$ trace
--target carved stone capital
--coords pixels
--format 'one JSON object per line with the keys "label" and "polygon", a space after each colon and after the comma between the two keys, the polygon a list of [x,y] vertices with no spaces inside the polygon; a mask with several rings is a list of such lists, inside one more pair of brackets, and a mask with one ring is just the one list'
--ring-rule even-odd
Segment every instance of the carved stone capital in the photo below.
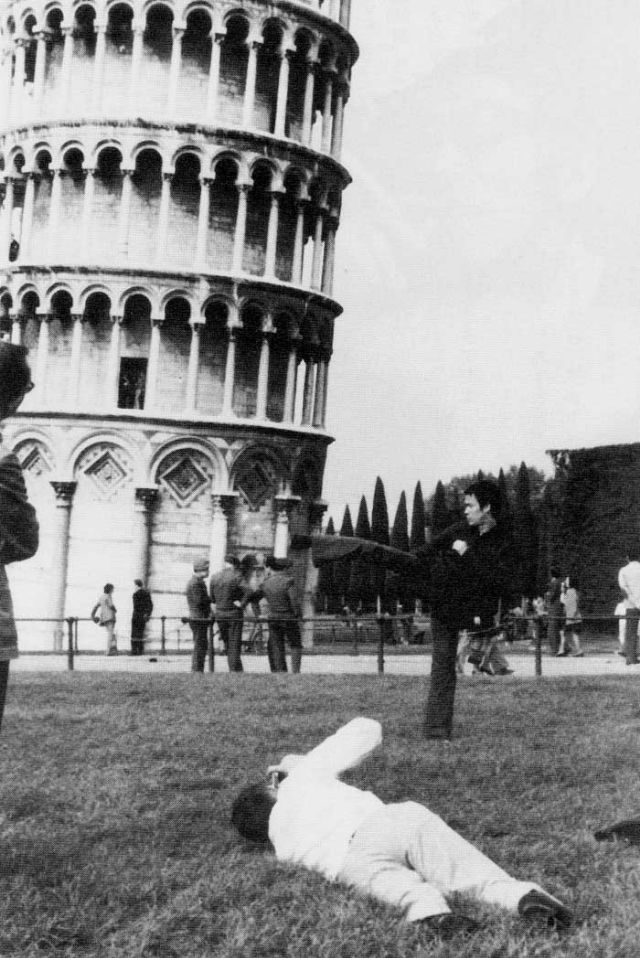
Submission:
{"label": "carved stone capital", "polygon": [[77,481],[71,481],[51,480],[50,483],[54,491],[56,498],[56,503],[62,507],[70,507],[77,485]]}
{"label": "carved stone capital", "polygon": [[280,495],[274,497],[274,501],[278,515],[282,513],[286,515],[288,518],[301,501],[301,497],[292,495]]}
{"label": "carved stone capital", "polygon": [[228,491],[222,492],[213,490],[211,493],[212,506],[214,515],[218,514],[222,514],[228,517],[234,508],[239,498],[239,493],[232,491]]}
{"label": "carved stone capital", "polygon": [[146,512],[150,511],[157,499],[158,495],[158,486],[141,486],[135,488],[135,501],[140,510]]}

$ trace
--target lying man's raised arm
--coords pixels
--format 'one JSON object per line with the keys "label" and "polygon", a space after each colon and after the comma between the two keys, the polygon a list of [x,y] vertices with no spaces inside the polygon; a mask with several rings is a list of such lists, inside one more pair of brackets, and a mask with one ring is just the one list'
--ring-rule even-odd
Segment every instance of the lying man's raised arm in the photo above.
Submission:
{"label": "lying man's raised arm", "polygon": [[380,745],[382,738],[382,729],[379,722],[365,717],[358,717],[345,725],[305,755],[286,755],[277,766],[272,766],[269,771],[279,771],[289,775],[294,769],[304,767],[305,772],[309,771],[337,778],[343,772],[358,765]]}

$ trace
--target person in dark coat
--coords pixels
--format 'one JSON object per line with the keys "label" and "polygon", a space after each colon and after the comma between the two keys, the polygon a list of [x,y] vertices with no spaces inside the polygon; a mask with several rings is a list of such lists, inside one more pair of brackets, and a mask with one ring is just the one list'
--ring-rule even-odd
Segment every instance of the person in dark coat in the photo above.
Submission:
{"label": "person in dark coat", "polygon": [[559,651],[560,643],[560,631],[563,623],[564,615],[564,609],[562,601],[562,579],[559,570],[553,567],[550,571],[550,579],[546,595],[546,603],[548,614],[547,636],[550,652],[555,655]]}
{"label": "person in dark coat", "polygon": [[192,659],[191,672],[204,672],[204,668],[208,645],[208,633],[211,616],[211,603],[205,580],[208,576],[209,570],[209,560],[203,557],[193,562],[193,576],[189,579],[185,592],[189,610],[189,624],[192,632],[194,645]]}
{"label": "person in dark coat", "polygon": [[497,484],[489,480],[479,480],[468,487],[464,495],[466,526],[458,524],[445,531],[419,554],[426,561],[433,645],[431,676],[424,718],[424,734],[427,739],[450,739],[452,732],[456,678],[456,656],[459,632],[465,629],[490,637],[496,632],[501,607],[506,611],[511,590],[510,581],[513,564],[510,540],[500,523],[500,493]]}
{"label": "person in dark coat", "polygon": [[[18,656],[17,637],[12,601],[5,566],[13,562],[25,560],[33,556],[37,551],[39,542],[39,528],[34,508],[28,501],[27,492],[20,462],[14,453],[3,451],[0,445],[0,725],[3,715],[8,681],[10,660]],[[26,395],[33,387],[25,347],[0,341],[0,421],[13,415],[17,410]]]}
{"label": "person in dark coat", "polygon": [[267,575],[258,591],[251,598],[264,598],[268,604],[268,625],[269,629],[268,654],[271,672],[286,672],[285,640],[288,641],[291,652],[291,667],[293,673],[299,673],[301,667],[302,643],[298,621],[299,617],[298,599],[294,578],[291,573],[292,562],[288,559],[279,559],[269,555],[265,562]]}
{"label": "person in dark coat", "polygon": [[131,623],[131,655],[142,655],[144,651],[144,634],[147,622],[151,616],[153,609],[153,604],[150,593],[145,587],[142,580],[136,579],[134,583],[136,587],[132,597],[133,609]]}
{"label": "person in dark coat", "polygon": [[210,578],[210,595],[214,608],[221,639],[226,649],[229,672],[242,672],[241,645],[243,621],[243,610],[246,591],[239,561],[236,556],[230,554],[225,557],[225,567]]}

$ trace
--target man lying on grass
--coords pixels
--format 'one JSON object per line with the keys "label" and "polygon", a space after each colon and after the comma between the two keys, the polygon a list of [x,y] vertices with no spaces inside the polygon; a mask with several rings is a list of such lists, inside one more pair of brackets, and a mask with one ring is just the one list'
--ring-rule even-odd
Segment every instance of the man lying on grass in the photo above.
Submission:
{"label": "man lying on grass", "polygon": [[407,921],[422,921],[443,937],[476,931],[478,924],[466,915],[452,914],[444,896],[456,892],[472,893],[484,902],[497,905],[557,929],[567,928],[573,915],[562,903],[534,883],[515,880],[423,806],[411,801],[386,805],[372,793],[340,782],[339,774],[360,764],[381,743],[382,731],[379,722],[361,717],[349,722],[306,755],[288,755],[268,770],[273,784],[255,784],[241,791],[232,808],[232,822],[243,837],[258,843],[272,842],[278,860],[298,864],[403,910]]}

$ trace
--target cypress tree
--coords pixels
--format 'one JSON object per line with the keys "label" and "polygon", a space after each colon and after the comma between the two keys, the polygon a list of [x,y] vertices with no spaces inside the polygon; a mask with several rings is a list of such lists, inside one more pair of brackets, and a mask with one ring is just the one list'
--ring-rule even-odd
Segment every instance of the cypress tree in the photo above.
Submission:
{"label": "cypress tree", "polygon": [[431,519],[431,527],[434,534],[441,532],[451,524],[450,519],[450,514],[447,506],[445,490],[441,481],[438,481],[435,491],[432,508]]}
{"label": "cypress tree", "polygon": [[[385,583],[385,590],[389,611],[396,612],[396,602],[400,601],[405,612],[410,611],[413,605],[414,595],[414,589],[408,575],[401,575],[394,571],[389,571],[386,576]],[[402,491],[396,511],[390,538],[390,545],[395,548],[407,552],[409,551],[408,518],[405,492]]]}
{"label": "cypress tree", "polygon": [[409,551],[408,519],[405,492],[402,491],[396,511],[390,539],[390,545],[403,551]]}
{"label": "cypress tree", "polygon": [[332,516],[330,517],[327,524],[325,532],[326,535],[335,535],[335,529]]}
{"label": "cypress tree", "polygon": [[536,590],[537,552],[537,539],[535,518],[531,508],[530,483],[528,471],[526,465],[522,462],[518,471],[513,516],[513,535],[516,557],[519,590],[523,596],[532,597]]}
{"label": "cypress tree", "polygon": [[[350,587],[351,561],[348,559],[343,559],[335,563],[333,572],[334,588],[337,599],[341,607],[350,601]],[[349,506],[345,507],[340,533],[340,537],[353,537],[354,533],[352,521]]]}
{"label": "cypress tree", "polygon": [[354,537],[354,531],[349,507],[347,504],[344,513],[340,532],[340,536],[347,537]]}
{"label": "cypress tree", "polygon": [[500,496],[500,515],[503,522],[509,522],[511,515],[511,509],[508,495],[505,475],[502,467],[499,472],[498,484]]}
{"label": "cypress tree", "polygon": [[[357,609],[360,602],[363,609],[370,609],[372,603],[370,573],[370,564],[367,558],[360,557],[352,560],[349,584],[349,592],[352,608]],[[361,498],[356,522],[355,537],[371,540],[371,530],[368,509],[364,494]]]}
{"label": "cypress tree", "polygon": [[411,551],[416,551],[426,545],[426,538],[425,531],[426,523],[424,499],[421,487],[421,483],[418,481],[415,488],[413,501],[411,525],[410,540],[409,542]]}
{"label": "cypress tree", "polygon": [[372,540],[384,545],[389,545],[389,522],[388,511],[385,492],[383,483],[380,477],[377,477],[374,490],[371,525],[371,536]]}

